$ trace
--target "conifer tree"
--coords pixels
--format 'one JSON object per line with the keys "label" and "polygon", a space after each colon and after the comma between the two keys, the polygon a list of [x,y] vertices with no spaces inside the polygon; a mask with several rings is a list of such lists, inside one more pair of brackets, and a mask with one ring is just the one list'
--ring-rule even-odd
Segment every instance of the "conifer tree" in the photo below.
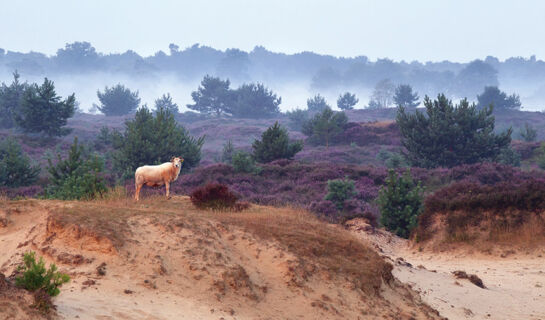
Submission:
{"label": "conifer tree", "polygon": [[30,85],[24,92],[19,111],[16,116],[16,124],[26,132],[37,133],[46,133],[49,137],[56,136],[62,136],[67,134],[71,131],[64,127],[67,123],[67,119],[73,116],[75,112],[76,102],[74,93],[61,101],[61,97],[56,94],[53,82],[45,78],[44,82],[40,87],[36,84]]}
{"label": "conifer tree", "polygon": [[267,129],[262,135],[261,140],[255,140],[252,146],[253,148],[253,156],[257,162],[264,163],[279,159],[291,159],[298,152],[302,150],[303,146],[302,140],[290,143],[288,133],[284,127],[280,126],[278,122],[275,122],[275,124]]}
{"label": "conifer tree", "polygon": [[25,154],[23,152],[19,143],[14,138],[8,138],[0,141],[0,186],[11,187],[17,187],[30,185],[36,181],[40,170],[39,166],[31,166],[29,157]]}
{"label": "conifer tree", "polygon": [[403,145],[407,151],[406,158],[412,165],[426,168],[443,167],[452,167],[458,165],[475,163],[495,159],[504,147],[508,147],[511,141],[512,128],[500,134],[494,134],[494,121],[492,105],[479,111],[474,104],[470,105],[468,101],[464,99],[456,106],[441,93],[435,101],[425,97],[424,102],[426,114],[417,110],[414,114],[406,113],[404,107],[399,107],[396,120],[401,132]]}
{"label": "conifer tree", "polygon": [[334,112],[329,108],[325,108],[322,112],[318,113],[308,121],[304,123],[302,132],[309,137],[309,141],[314,144],[321,145],[328,147],[336,135],[340,134],[343,130],[348,121],[348,119],[344,112]]}

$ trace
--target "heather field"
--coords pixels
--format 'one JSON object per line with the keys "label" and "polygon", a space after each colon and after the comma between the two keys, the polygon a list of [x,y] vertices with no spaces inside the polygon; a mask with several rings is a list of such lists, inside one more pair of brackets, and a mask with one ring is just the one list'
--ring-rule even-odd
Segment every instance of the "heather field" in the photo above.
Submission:
{"label": "heather field", "polygon": [[[283,115],[272,119],[243,119],[206,117],[187,113],[177,115],[176,120],[194,136],[205,136],[201,159],[199,166],[182,174],[179,180],[172,184],[171,191],[175,194],[188,194],[194,189],[207,183],[216,182],[228,185],[242,200],[263,205],[289,206],[307,209],[330,222],[341,222],[353,217],[362,216],[368,218],[372,224],[377,225],[379,214],[376,201],[380,187],[384,185],[389,163],[388,157],[403,151],[399,129],[394,119],[395,109],[379,110],[347,110],[348,122],[329,147],[305,143],[302,151],[296,154],[293,160],[280,160],[258,166],[258,172],[237,172],[231,165],[220,162],[223,147],[230,139],[237,150],[251,151],[252,142],[276,121],[288,129],[290,139],[305,141],[306,137],[299,131],[293,130],[289,118]],[[514,111],[496,114],[496,128],[513,127],[513,139],[511,146],[521,157],[521,167],[516,167],[495,163],[486,163],[459,166],[449,169],[433,169],[411,168],[411,173],[425,188],[425,195],[432,198],[469,183],[478,190],[500,186],[505,189],[516,188],[529,179],[539,187],[545,172],[535,164],[541,142],[525,142],[516,138],[525,123],[530,123],[537,130],[537,140],[545,139],[545,113]],[[47,158],[58,152],[63,156],[67,153],[73,139],[76,135],[90,151],[96,151],[104,157],[106,165],[104,176],[109,185],[122,184],[132,196],[134,189],[134,179],[122,181],[111,171],[111,146],[99,143],[99,132],[102,127],[107,127],[111,130],[123,130],[125,121],[131,116],[109,116],[78,114],[67,125],[74,130],[64,138],[50,139],[5,130],[0,132],[2,136],[14,135],[22,146],[23,151],[42,167],[39,182],[30,186],[15,188],[3,188],[2,193],[9,198],[41,196],[47,183]],[[325,200],[328,180],[347,178],[354,181],[357,195],[345,203],[343,211],[339,211],[331,201]],[[144,188],[143,196],[164,193],[164,188]],[[403,162],[396,165],[398,174],[408,170]],[[434,196],[436,189],[441,192]]]}

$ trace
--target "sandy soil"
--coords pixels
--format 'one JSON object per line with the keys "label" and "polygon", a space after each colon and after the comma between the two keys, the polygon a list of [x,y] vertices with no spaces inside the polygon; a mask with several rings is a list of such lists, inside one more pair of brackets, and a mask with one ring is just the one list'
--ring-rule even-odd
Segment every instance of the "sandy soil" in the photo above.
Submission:
{"label": "sandy soil", "polygon": [[[532,250],[532,252],[515,252],[509,249],[500,255],[495,256],[476,253],[470,253],[466,250],[443,252],[422,252],[408,242],[381,230],[372,230],[363,221],[353,221],[349,229],[360,238],[372,245],[394,264],[393,274],[401,281],[409,285],[420,294],[425,302],[440,312],[441,315],[450,319],[545,319],[545,250]],[[480,288],[466,279],[457,279],[451,272],[461,270],[481,278],[486,288]]]}
{"label": "sandy soil", "polygon": [[[54,262],[62,272],[68,273],[72,279],[70,283],[63,286],[60,295],[54,299],[58,313],[52,318],[65,319],[322,319],[438,319],[436,311],[422,303],[418,294],[395,279],[383,284],[376,294],[364,293],[350,281],[333,273],[323,272],[294,254],[274,241],[264,241],[238,227],[201,217],[198,213],[175,211],[158,214],[151,212],[148,204],[122,208],[93,203],[82,205],[92,214],[104,214],[107,219],[95,226],[106,228],[118,218],[123,223],[116,232],[122,236],[109,238],[76,224],[63,225],[53,218],[61,211],[84,210],[81,204],[68,202],[31,200],[33,201],[5,202],[1,212],[5,222],[0,229],[0,273],[11,275],[22,258],[22,253],[31,250],[35,251],[49,263]],[[170,201],[171,208],[187,206],[188,200],[183,197]],[[277,209],[261,207],[255,212],[268,211]],[[93,225],[83,216],[82,224]],[[110,214],[113,209],[119,210],[119,215]],[[8,316],[0,310],[0,318]],[[11,301],[0,301],[7,304]]]}

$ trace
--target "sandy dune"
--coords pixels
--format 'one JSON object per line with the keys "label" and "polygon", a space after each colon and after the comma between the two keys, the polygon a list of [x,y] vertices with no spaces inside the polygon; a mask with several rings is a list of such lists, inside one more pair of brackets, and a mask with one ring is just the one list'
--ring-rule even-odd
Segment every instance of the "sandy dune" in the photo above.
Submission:
{"label": "sandy dune", "polygon": [[[53,318],[66,319],[439,319],[437,312],[424,304],[415,292],[392,277],[389,265],[370,248],[339,227],[326,225],[305,214],[291,210],[255,206],[243,214],[218,214],[195,211],[187,198],[179,197],[167,202],[150,199],[136,205],[129,200],[108,202],[14,201],[3,203],[2,212],[7,224],[0,228],[0,273],[11,275],[25,251],[32,250],[59,266],[60,270],[71,275],[72,281],[63,287],[59,296],[54,299],[58,312]],[[336,257],[337,252],[319,251],[330,247],[354,253]],[[275,232],[281,232],[283,236],[277,240]],[[339,269],[336,263],[347,260]],[[0,303],[16,304],[6,299]],[[8,316],[0,310],[0,318]]]}
{"label": "sandy dune", "polygon": [[[440,312],[441,315],[450,319],[545,319],[545,251],[541,250],[519,253],[509,250],[499,255],[488,255],[464,251],[454,252],[419,252],[418,248],[410,245],[408,241],[401,239],[381,230],[371,231],[363,222],[353,221],[350,230],[359,237],[374,246],[394,264],[393,275],[419,292],[425,302]],[[466,279],[457,279],[451,272],[460,270],[479,276],[487,289],[480,288]]]}

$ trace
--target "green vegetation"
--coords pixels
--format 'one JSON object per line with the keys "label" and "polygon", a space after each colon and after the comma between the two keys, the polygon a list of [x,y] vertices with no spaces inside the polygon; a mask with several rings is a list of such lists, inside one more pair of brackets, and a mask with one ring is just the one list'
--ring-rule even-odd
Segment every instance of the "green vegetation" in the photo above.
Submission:
{"label": "green vegetation", "polygon": [[339,109],[344,110],[352,110],[355,105],[360,101],[356,98],[355,94],[352,94],[348,92],[344,93],[344,94],[340,95],[337,101],[337,105]]}
{"label": "green vegetation", "polygon": [[419,183],[414,182],[409,170],[407,170],[401,177],[392,169],[390,169],[384,185],[380,190],[377,200],[381,214],[380,223],[390,231],[401,237],[408,238],[411,232],[417,225],[417,218],[423,208],[423,190]]}
{"label": "green vegetation", "polygon": [[313,112],[320,112],[324,110],[325,109],[331,108],[326,101],[324,97],[323,97],[319,94],[318,94],[313,97],[308,99],[307,100],[307,107],[308,111]]}
{"label": "green vegetation", "polygon": [[138,107],[141,100],[140,100],[138,91],[134,92],[120,84],[118,84],[110,88],[106,86],[103,93],[97,90],[97,95],[101,104],[97,109],[107,116],[118,116],[133,113]]}
{"label": "green vegetation", "polygon": [[155,100],[155,109],[156,111],[162,109],[166,110],[172,113],[173,114],[177,114],[179,111],[178,105],[172,101],[172,98],[169,93],[165,94],[164,94],[159,98]]}
{"label": "green vegetation", "polygon": [[520,131],[520,135],[523,140],[527,142],[532,142],[536,140],[537,136],[537,130],[535,129],[527,123],[525,123],[524,129],[521,129]]}
{"label": "green vegetation", "polygon": [[290,121],[290,125],[289,123],[290,128],[294,130],[301,131],[305,122],[308,121],[309,113],[307,110],[298,109],[294,109],[296,110],[286,112],[286,114]]}
{"label": "green vegetation", "polygon": [[427,97],[423,100],[426,108],[426,115],[418,110],[413,114],[406,113],[404,107],[399,107],[396,120],[401,132],[403,145],[407,151],[406,157],[411,165],[427,168],[442,167],[451,167],[463,164],[470,164],[485,161],[492,161],[499,155],[502,149],[508,147],[511,141],[511,129],[499,134],[494,134],[494,118],[492,114],[493,108],[489,106],[479,111],[474,104],[470,105],[468,101],[464,99],[456,106],[441,93],[437,99],[433,101]]}
{"label": "green vegetation", "polygon": [[201,82],[201,84],[197,90],[192,92],[191,94],[194,104],[188,104],[187,108],[206,114],[214,114],[217,116],[224,114],[232,114],[233,96],[232,92],[229,87],[230,85],[230,80],[222,80],[219,78],[206,75]]}
{"label": "green vegetation", "polygon": [[35,133],[46,133],[49,137],[58,136],[62,136],[67,134],[71,131],[64,127],[67,123],[67,119],[73,116],[75,112],[76,101],[74,94],[70,95],[67,99],[63,100],[56,94],[53,82],[45,78],[44,82],[40,87],[36,84],[31,85],[24,91],[19,109],[15,118],[17,125],[26,132]]}
{"label": "green vegetation", "polygon": [[275,94],[260,83],[255,84],[251,83],[249,84],[244,84],[237,89],[234,93],[235,99],[232,110],[233,116],[248,118],[265,118],[274,116],[280,113],[279,105],[281,104],[282,99]]}
{"label": "green vegetation", "polygon": [[125,131],[122,133],[116,132],[113,137],[113,144],[115,151],[113,155],[114,168],[117,172],[125,177],[132,175],[137,167],[144,165],[158,164],[169,161],[172,156],[180,156],[184,158],[184,171],[196,166],[200,162],[201,154],[201,148],[204,142],[204,137],[197,138],[191,137],[185,128],[177,124],[172,113],[167,110],[161,108],[153,114],[147,108],[143,107],[137,111],[134,119],[125,122]]}
{"label": "green vegetation", "polygon": [[221,159],[222,162],[231,164],[232,162],[233,156],[235,152],[234,146],[231,140],[228,140],[226,144],[224,144],[222,152]]}
{"label": "green vegetation", "polygon": [[315,115],[311,119],[304,123],[302,132],[309,137],[307,140],[313,144],[329,146],[335,136],[341,133],[344,127],[347,123],[348,119],[344,112],[335,112],[328,107]]}
{"label": "green vegetation", "polygon": [[0,141],[0,186],[13,187],[27,186],[33,184],[37,179],[40,169],[38,166],[32,166],[30,163],[30,158],[25,154],[23,152],[19,143],[14,138],[7,138]]}
{"label": "green vegetation", "polygon": [[258,173],[260,169],[256,167],[255,162],[252,156],[248,153],[244,151],[238,151],[233,154],[232,161],[232,165],[235,171],[235,172],[254,173]]}
{"label": "green vegetation", "polygon": [[18,111],[21,104],[22,98],[25,91],[28,87],[28,83],[20,83],[19,80],[20,76],[16,70],[13,74],[13,81],[9,86],[3,83],[1,84],[0,89],[0,128],[11,128],[15,126],[15,116]]}
{"label": "green vegetation", "polygon": [[419,104],[419,97],[417,92],[413,92],[413,90],[411,86],[407,84],[403,84],[396,87],[394,92],[393,101],[396,106],[401,106],[405,108],[416,108]]}
{"label": "green vegetation", "polygon": [[515,110],[519,110],[521,106],[520,98],[517,94],[513,94],[509,96],[504,92],[499,90],[498,86],[488,86],[484,88],[484,92],[477,96],[478,103],[476,107],[481,109],[492,105],[496,111]]}
{"label": "green vegetation", "polygon": [[103,178],[104,164],[102,159],[96,155],[91,155],[84,159],[86,152],[82,146],[78,144],[78,140],[76,136],[71,147],[67,158],[63,160],[60,154],[57,154],[57,162],[53,165],[52,158],[48,158],[49,165],[47,169],[49,173],[49,183],[45,191],[47,197],[66,200],[71,199],[90,199],[98,197],[105,193],[107,189]]}
{"label": "green vegetation", "polygon": [[344,202],[354,197],[357,193],[355,187],[354,181],[353,181],[346,178],[344,179],[328,180],[327,185],[328,192],[324,199],[330,201],[334,203],[338,210],[342,210],[344,206]]}
{"label": "green vegetation", "polygon": [[21,275],[15,278],[16,285],[30,291],[34,291],[43,289],[48,295],[52,297],[57,296],[60,292],[59,287],[65,283],[69,282],[70,278],[68,275],[58,272],[55,264],[51,264],[47,270],[42,257],[36,263],[35,252],[26,252],[23,257],[23,263],[18,270],[21,274]]}
{"label": "green vegetation", "polygon": [[252,145],[254,158],[257,162],[264,163],[279,159],[291,159],[298,152],[302,150],[303,146],[303,142],[301,141],[290,143],[288,133],[284,127],[280,126],[278,122],[275,122],[275,124],[262,133],[261,140],[255,140]]}

